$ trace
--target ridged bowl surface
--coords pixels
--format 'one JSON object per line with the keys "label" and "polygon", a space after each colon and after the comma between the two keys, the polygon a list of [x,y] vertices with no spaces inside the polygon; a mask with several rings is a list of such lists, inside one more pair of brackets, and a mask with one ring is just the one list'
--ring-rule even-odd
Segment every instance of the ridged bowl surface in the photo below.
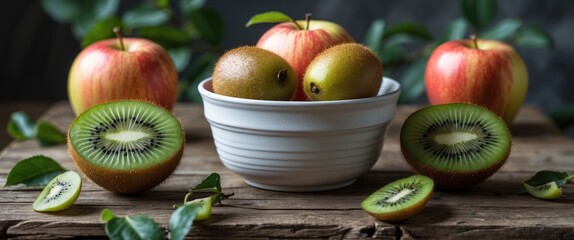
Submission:
{"label": "ridged bowl surface", "polygon": [[248,184],[260,188],[272,190],[300,192],[328,190],[346,186],[354,182],[356,178],[370,169],[380,156],[388,124],[394,116],[400,91],[400,83],[385,77],[377,97],[347,100],[303,102],[297,101],[269,101],[237,98],[220,95],[213,92],[210,77],[200,83],[198,88],[203,100],[205,118],[209,121],[218,155],[222,162],[227,168],[243,177]]}

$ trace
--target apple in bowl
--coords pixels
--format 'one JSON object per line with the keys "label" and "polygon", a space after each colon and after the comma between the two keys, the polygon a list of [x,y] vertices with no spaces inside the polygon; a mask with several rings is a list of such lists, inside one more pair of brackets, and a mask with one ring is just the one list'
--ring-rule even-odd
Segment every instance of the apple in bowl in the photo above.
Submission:
{"label": "apple in bowl", "polygon": [[248,22],[247,26],[257,23],[270,22],[278,22],[276,21],[268,21],[266,17],[275,17],[281,21],[286,21],[272,27],[263,34],[257,42],[256,46],[270,51],[282,57],[292,66],[299,81],[299,85],[294,95],[293,100],[307,100],[302,84],[307,67],[318,54],[329,47],[343,43],[355,42],[344,28],[337,24],[329,21],[315,20],[311,20],[311,14],[306,14],[306,19],[296,21],[281,13],[275,12],[267,12],[255,16]]}
{"label": "apple in bowl", "polygon": [[528,86],[528,78],[527,69],[520,55],[508,44],[494,40],[483,40],[472,37],[471,39],[449,41],[438,46],[431,55],[427,64],[425,74],[425,85],[428,99],[431,104],[438,104],[460,102],[481,105],[496,113],[510,125],[524,102]]}

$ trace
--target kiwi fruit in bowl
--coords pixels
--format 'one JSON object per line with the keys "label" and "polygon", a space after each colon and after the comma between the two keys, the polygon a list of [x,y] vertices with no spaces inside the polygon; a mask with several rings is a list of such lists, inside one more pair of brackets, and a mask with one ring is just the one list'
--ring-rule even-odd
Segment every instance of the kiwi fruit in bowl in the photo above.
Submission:
{"label": "kiwi fruit in bowl", "polygon": [[184,135],[181,124],[172,113],[157,105],[148,102],[135,100],[124,100],[105,103],[93,106],[78,116],[71,125],[68,134],[68,150],[79,169],[91,180],[98,185],[110,191],[121,194],[137,193],[150,189],[164,181],[175,169],[179,163],[182,156],[184,145]]}
{"label": "kiwi fruit in bowl", "polygon": [[367,213],[380,220],[393,222],[407,219],[419,213],[427,203],[434,189],[434,183],[432,179],[422,175],[415,175],[409,177],[397,180],[386,185],[373,193],[364,200],[362,201],[361,206]]}
{"label": "kiwi fruit in bowl", "polygon": [[505,122],[495,114],[483,107],[471,104],[461,103],[451,103],[424,107],[410,115],[403,124],[400,135],[401,150],[406,161],[415,171],[434,179],[437,189],[448,190],[461,190],[477,184],[494,174],[505,162],[509,155],[511,148],[511,134]]}
{"label": "kiwi fruit in bowl", "polygon": [[286,101],[292,99],[296,89],[298,80],[293,69],[285,59],[270,51],[261,48],[250,46],[242,46],[228,51],[218,59],[215,65],[213,73],[213,89],[215,93],[227,96],[240,98],[264,100],[279,100]]}

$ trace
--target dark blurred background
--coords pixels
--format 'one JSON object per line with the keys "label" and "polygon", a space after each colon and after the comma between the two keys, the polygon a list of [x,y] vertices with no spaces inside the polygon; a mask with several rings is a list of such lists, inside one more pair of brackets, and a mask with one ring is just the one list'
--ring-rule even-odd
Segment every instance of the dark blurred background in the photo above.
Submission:
{"label": "dark blurred background", "polygon": [[[41,1],[0,1],[0,28],[2,32],[0,54],[2,61],[0,65],[0,104],[5,108],[16,108],[15,102],[38,102],[45,104],[67,99],[67,76],[70,65],[81,49],[80,43],[72,33],[70,24],[57,22],[44,11]],[[452,20],[461,17],[459,2],[452,0],[436,0],[430,1],[412,0],[390,1],[355,0],[323,0],[319,1],[299,0],[284,1],[274,0],[211,0],[205,2],[205,6],[216,10],[222,18],[224,25],[223,38],[219,45],[221,49],[227,49],[242,45],[254,45],[260,36],[273,25],[265,24],[245,28],[245,24],[254,14],[272,10],[280,11],[298,19],[304,18],[304,13],[313,12],[313,18],[334,21],[343,26],[358,42],[362,42],[369,26],[376,19],[383,18],[388,26],[402,22],[418,22],[426,26],[434,36],[438,36]],[[551,0],[547,1],[525,0],[506,0],[497,2],[497,12],[491,25],[505,18],[518,18],[523,22],[537,26],[547,31],[554,40],[554,50],[540,48],[517,48],[529,68],[530,83],[526,103],[540,107],[545,113],[551,113],[574,102],[574,43],[574,1]],[[121,1],[117,10],[118,15],[141,2],[140,1]],[[413,103],[426,104],[425,95],[421,95]],[[191,61],[195,60],[192,54]]]}

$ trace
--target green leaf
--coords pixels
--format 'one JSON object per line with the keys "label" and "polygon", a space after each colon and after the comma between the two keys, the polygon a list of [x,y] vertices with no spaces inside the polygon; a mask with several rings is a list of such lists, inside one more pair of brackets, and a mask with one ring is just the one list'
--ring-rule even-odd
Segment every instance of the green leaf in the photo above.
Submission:
{"label": "green leaf", "polygon": [[8,122],[7,131],[11,137],[19,141],[31,139],[36,136],[36,129],[37,127],[35,123],[29,116],[29,115],[22,111],[18,111],[11,114],[10,121]]}
{"label": "green leaf", "polygon": [[40,142],[43,146],[51,146],[53,145],[66,143],[66,137],[64,133],[63,133],[58,129],[50,123],[45,121],[42,121],[38,123],[37,128],[37,133],[36,137]]}
{"label": "green leaf", "polygon": [[574,124],[574,104],[571,104],[564,106],[550,113],[550,118],[562,129],[564,129]]}
{"label": "green leaf", "polygon": [[[190,193],[193,192],[199,192],[203,190],[207,190],[211,192],[215,194],[211,197],[213,198],[213,203],[216,203],[220,201],[221,195],[222,190],[220,180],[220,175],[216,173],[212,173],[207,177],[200,183],[191,189]],[[187,198],[183,201],[186,202]]]}
{"label": "green leaf", "polygon": [[277,11],[268,11],[270,12],[266,12],[258,14],[252,17],[244,26],[248,27],[255,24],[264,23],[276,23],[287,22],[292,21],[292,18],[285,14]]}
{"label": "green leaf", "polygon": [[490,21],[491,21],[496,14],[497,9],[495,0],[461,0],[460,3],[462,13],[467,22],[474,26],[479,33],[485,25]]}
{"label": "green leaf", "polygon": [[202,8],[191,11],[189,15],[189,19],[199,32],[202,38],[212,45],[216,45],[220,43],[223,37],[223,30],[224,26],[223,21],[221,17],[218,12],[212,9],[206,8]]}
{"label": "green leaf", "polygon": [[179,0],[179,5],[182,12],[186,15],[187,15],[192,11],[203,7],[206,1],[207,0]]}
{"label": "green leaf", "polygon": [[194,204],[184,204],[176,209],[172,214],[169,223],[169,227],[171,238],[173,240],[181,240],[185,239],[185,237],[190,231],[192,227],[196,214],[201,206]]}
{"label": "green leaf", "polygon": [[189,45],[191,38],[187,32],[179,28],[167,25],[160,26],[144,27],[139,29],[139,35],[144,38],[148,39],[157,43],[167,49],[174,48],[178,48]]}
{"label": "green leaf", "polygon": [[66,23],[76,21],[83,18],[102,19],[114,15],[119,5],[119,0],[92,0],[88,1],[66,0],[42,0],[42,6],[45,12],[58,22]]}
{"label": "green leaf", "polygon": [[191,57],[191,50],[187,47],[179,47],[181,48],[176,48],[168,49],[167,51],[173,61],[178,72],[181,72],[186,68],[190,61]]}
{"label": "green leaf", "polygon": [[123,218],[114,217],[108,220],[105,226],[105,231],[108,237],[113,240],[124,240],[122,239],[131,240],[161,240],[166,238],[163,231],[159,224],[158,224],[153,220],[145,216],[128,216]]}
{"label": "green leaf", "polygon": [[438,43],[439,44],[447,41],[464,38],[468,27],[466,21],[460,18],[456,19],[449,23],[447,27],[443,32],[439,38]]}
{"label": "green leaf", "polygon": [[103,222],[107,222],[116,217],[115,213],[111,210],[106,208],[107,209],[102,210],[101,214],[100,215],[100,220]]}
{"label": "green leaf", "polygon": [[24,184],[28,186],[42,186],[46,185],[49,181],[59,174],[65,172],[66,170],[60,166],[57,162],[52,159],[42,155],[38,155],[20,161],[11,169],[9,173],[4,187],[14,185],[20,184]]}
{"label": "green leaf", "polygon": [[169,20],[169,11],[164,9],[158,9],[146,6],[142,6],[137,8],[131,9],[125,12],[122,17],[122,21],[124,25],[129,28],[134,28],[154,26],[161,25],[165,23]]}
{"label": "green leaf", "polygon": [[517,30],[522,24],[522,22],[518,19],[503,19],[497,24],[493,27],[479,34],[479,37],[482,38],[487,39],[506,40],[513,36]]}
{"label": "green leaf", "polygon": [[192,188],[195,191],[205,189],[215,189],[218,191],[216,192],[221,192],[222,188],[221,187],[220,179],[221,179],[219,174],[215,173],[211,173],[208,177],[206,177],[203,181]]}
{"label": "green leaf", "polygon": [[423,57],[418,59],[406,68],[402,74],[401,83],[401,93],[399,99],[399,103],[411,103],[421,96],[424,92],[424,75],[428,59],[427,57]]}
{"label": "green leaf", "polygon": [[365,45],[369,47],[372,51],[377,52],[378,52],[381,46],[385,30],[385,21],[382,19],[376,19],[376,20],[372,22],[367,31],[365,38]]}
{"label": "green leaf", "polygon": [[[382,49],[377,53],[384,67],[386,65],[389,66],[397,63],[401,64],[401,63],[408,53],[406,49],[401,45],[414,41],[413,38],[405,34],[399,34],[392,36],[385,40]],[[388,70],[385,68],[385,72]]]}
{"label": "green leaf", "polygon": [[384,37],[386,39],[394,35],[399,34],[405,34],[410,36],[419,38],[425,40],[432,40],[433,38],[432,34],[431,34],[425,26],[419,23],[409,22],[404,22],[406,23],[401,23],[394,25],[391,26],[385,30]]}
{"label": "green leaf", "polygon": [[169,8],[170,4],[170,0],[155,0],[155,6],[159,8]]}
{"label": "green leaf", "polygon": [[86,47],[92,43],[101,40],[116,37],[112,29],[116,26],[121,26],[122,24],[120,19],[115,17],[104,19],[96,22],[87,32],[82,39],[81,44],[82,48]]}
{"label": "green leaf", "polygon": [[564,172],[561,172],[545,170],[544,171],[540,171],[535,174],[535,175],[525,182],[527,184],[534,187],[543,185],[552,182],[556,182],[559,188],[560,187],[561,187],[567,183],[571,178],[568,173]]}
{"label": "green leaf", "polygon": [[518,46],[530,48],[541,48],[554,49],[554,41],[551,35],[547,32],[540,28],[530,25],[524,25],[518,29],[515,36],[515,42]]}
{"label": "green leaf", "polygon": [[202,99],[197,88],[200,82],[210,76],[211,76],[214,65],[217,58],[216,56],[207,53],[200,56],[194,63],[191,67],[188,77],[185,80],[181,82],[180,92],[180,96],[185,95],[186,99],[196,103],[201,103]]}
{"label": "green leaf", "polygon": [[119,4],[119,0],[93,0],[87,1],[65,0],[43,0],[42,5],[45,11],[55,20],[64,23],[71,23],[72,32],[77,39],[82,39],[82,38],[96,21],[113,16],[117,11]]}

